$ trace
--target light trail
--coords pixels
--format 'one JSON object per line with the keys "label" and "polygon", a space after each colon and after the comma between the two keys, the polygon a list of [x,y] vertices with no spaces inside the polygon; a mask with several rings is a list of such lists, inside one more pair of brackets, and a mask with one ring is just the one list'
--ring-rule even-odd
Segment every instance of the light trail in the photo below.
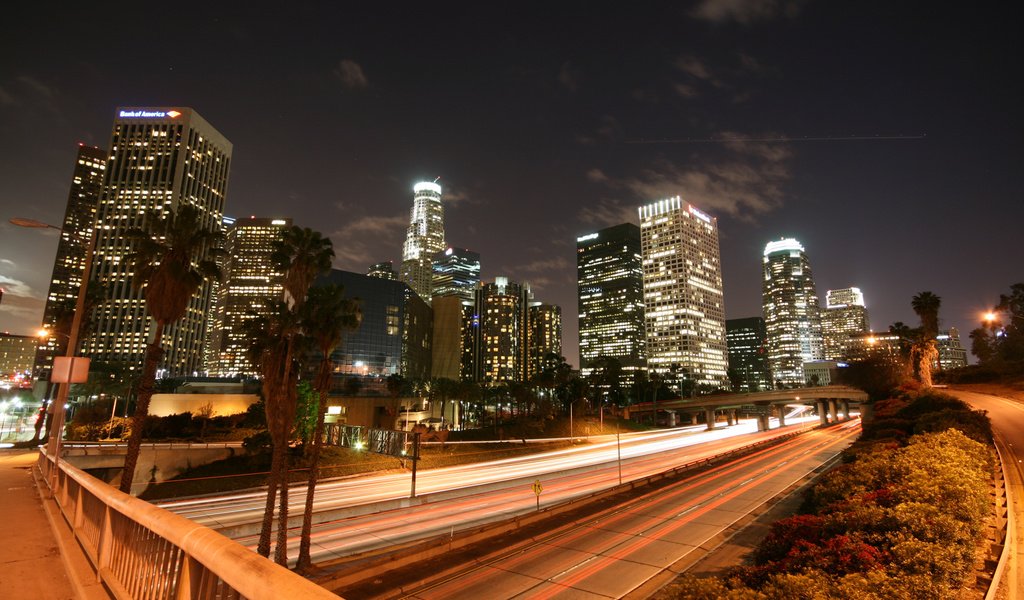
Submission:
{"label": "light trail", "polygon": [[[670,486],[598,515],[594,519],[530,543],[509,553],[499,553],[466,571],[411,593],[409,598],[468,598],[491,597],[521,598],[586,597],[621,597],[662,573],[665,569],[697,549],[773,495],[800,478],[844,447],[859,433],[859,423],[853,422],[810,433],[679,480]],[[724,511],[723,516],[715,517],[716,511]]]}

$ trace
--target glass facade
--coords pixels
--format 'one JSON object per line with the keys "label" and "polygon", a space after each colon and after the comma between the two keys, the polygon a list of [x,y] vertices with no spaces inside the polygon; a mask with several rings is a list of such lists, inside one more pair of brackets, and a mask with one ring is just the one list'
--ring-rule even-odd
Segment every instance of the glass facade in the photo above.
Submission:
{"label": "glass facade", "polygon": [[476,289],[479,285],[481,265],[479,253],[460,248],[449,247],[445,250],[434,255],[432,263],[433,277],[432,296],[457,296],[466,300],[472,300]]}
{"label": "glass facade", "polygon": [[659,373],[671,373],[675,368],[697,383],[725,388],[728,384],[723,289],[717,220],[675,196],[639,208],[643,270],[645,323],[647,362],[649,370]]}
{"label": "glass facade", "polygon": [[763,256],[763,305],[768,341],[768,361],[774,385],[803,386],[805,382],[803,367],[804,362],[819,361],[823,359],[823,345],[820,308],[808,258],[802,245],[795,239],[790,238],[767,243]]}
{"label": "glass facade", "polygon": [[625,223],[577,237],[577,280],[579,323],[579,343],[581,375],[590,377],[594,370],[591,365],[600,357],[615,358],[622,367],[621,389],[630,389],[635,382],[638,371],[646,368],[646,349],[644,313],[643,271],[640,226]]}
{"label": "glass facade", "polygon": [[730,377],[733,381],[733,391],[746,393],[770,390],[772,386],[767,357],[767,342],[765,322],[761,317],[751,317],[726,320],[726,331]]}
{"label": "glass facade", "polygon": [[336,387],[344,389],[345,379],[357,379],[365,393],[386,394],[386,378],[391,375],[401,375],[410,380],[423,380],[429,378],[431,367],[432,314],[429,306],[404,283],[333,269],[329,274],[319,279],[315,285],[335,284],[343,286],[347,297],[358,299],[363,318],[359,329],[346,334],[341,344],[332,356]]}
{"label": "glass facade", "polygon": [[540,374],[546,369],[555,367],[559,364],[562,353],[562,337],[561,311],[559,306],[534,302],[528,308],[529,328],[528,369],[526,375],[527,381]]}

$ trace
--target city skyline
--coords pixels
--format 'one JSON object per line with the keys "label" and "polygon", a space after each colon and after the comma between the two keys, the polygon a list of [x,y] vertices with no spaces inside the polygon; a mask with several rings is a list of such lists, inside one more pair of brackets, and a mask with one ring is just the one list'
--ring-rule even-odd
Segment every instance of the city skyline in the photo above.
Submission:
{"label": "city skyline", "polygon": [[[927,289],[943,298],[942,325],[968,331],[1018,276],[1004,256],[1014,256],[1010,225],[1020,214],[1021,117],[1011,106],[1020,84],[1021,52],[1008,23],[989,23],[982,14],[870,6],[843,11],[813,1],[792,12],[710,11],[718,2],[701,2],[685,8],[636,11],[594,9],[581,21],[570,7],[556,7],[541,21],[528,11],[497,20],[489,9],[469,7],[401,15],[384,27],[373,13],[324,13],[316,24],[300,13],[282,16],[283,45],[259,49],[269,33],[255,16],[217,8],[197,22],[196,39],[213,40],[224,61],[211,61],[197,48],[148,46],[145,55],[128,51],[169,27],[144,9],[130,16],[71,10],[56,18],[23,6],[14,15],[27,25],[6,39],[0,79],[0,129],[9,142],[0,165],[0,284],[7,290],[0,308],[0,330],[31,334],[39,325],[57,238],[6,224],[15,215],[58,224],[64,211],[71,162],[78,144],[106,145],[111,114],[118,105],[194,106],[237,146],[225,215],[290,217],[333,238],[339,251],[335,266],[359,272],[384,259],[398,262],[408,217],[408,191],[415,181],[442,178],[448,239],[485,257],[482,280],[505,274],[563,308],[565,357],[576,365],[575,237],[623,221],[642,204],[677,195],[719,219],[727,319],[760,315],[759,249],[769,240],[794,236],[813,249],[816,282],[821,290],[856,285],[870,298],[871,327],[879,331],[895,320],[916,323],[909,298]],[[111,52],[64,61],[83,27],[110,41]],[[446,45],[410,51],[420,26],[444,34]],[[491,42],[523,41],[520,53],[507,54]],[[607,48],[605,41],[613,32],[621,47]],[[336,27],[342,36],[315,35]],[[923,27],[905,28],[911,16]]]}

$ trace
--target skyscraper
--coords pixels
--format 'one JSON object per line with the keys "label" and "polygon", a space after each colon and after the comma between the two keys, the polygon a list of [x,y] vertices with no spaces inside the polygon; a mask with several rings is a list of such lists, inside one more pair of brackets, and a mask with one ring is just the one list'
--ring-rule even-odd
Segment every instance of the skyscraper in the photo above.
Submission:
{"label": "skyscraper", "polygon": [[962,345],[958,329],[955,327],[950,327],[948,331],[941,331],[937,337],[938,361],[932,367],[941,370],[946,370],[966,367],[968,365],[967,356],[967,351]]}
{"label": "skyscraper", "polygon": [[639,208],[643,270],[647,362],[649,370],[659,373],[677,372],[697,383],[722,387],[727,385],[727,364],[723,292],[717,220],[675,196]]}
{"label": "skyscraper", "polygon": [[432,262],[433,279],[432,288],[432,296],[458,296],[467,300],[473,300],[475,289],[479,286],[481,265],[479,253],[461,248],[450,247],[434,255]]}
{"label": "skyscraper", "polygon": [[414,187],[414,202],[411,214],[411,219],[403,249],[403,259],[400,279],[429,304],[432,297],[432,283],[433,277],[432,262],[433,256],[446,249],[443,207],[441,201],[442,187],[434,182],[419,182]]}
{"label": "skyscraper", "polygon": [[822,314],[823,351],[825,360],[844,361],[850,359],[853,353],[851,336],[865,333],[869,331],[868,315],[862,292],[859,288],[852,287],[838,290],[828,290],[826,294],[826,307]]}
{"label": "skyscraper", "polygon": [[528,334],[528,353],[526,381],[542,373],[545,369],[557,366],[560,362],[562,346],[562,333],[561,310],[559,306],[537,302],[531,302],[528,308],[529,329]]}
{"label": "skyscraper", "polygon": [[494,283],[485,284],[476,290],[476,308],[471,325],[474,329],[474,380],[484,382],[521,382],[526,379],[528,354],[528,305],[531,299],[529,286],[509,281],[507,277],[497,277]]}
{"label": "skyscraper", "polygon": [[281,239],[283,229],[291,226],[292,219],[260,218],[251,217],[236,220],[226,219],[226,240],[225,249],[228,255],[224,269],[224,279],[219,286],[215,302],[214,319],[207,354],[207,369],[212,376],[259,375],[258,368],[249,361],[248,354],[250,338],[245,331],[245,323],[258,316],[270,316],[270,302],[283,299],[283,273],[279,272],[271,258],[275,243]]}
{"label": "skyscraper", "polygon": [[733,391],[745,393],[770,390],[772,386],[767,357],[767,346],[765,321],[760,317],[748,317],[750,318],[731,319],[726,321],[729,371],[733,384]]}
{"label": "skyscraper", "polygon": [[587,378],[594,373],[594,361],[601,357],[617,360],[622,368],[622,374],[619,384],[622,389],[629,389],[636,380],[637,371],[646,368],[643,272],[640,229],[637,225],[625,223],[577,237],[577,275],[579,322],[579,345],[581,374]]}
{"label": "skyscraper", "polygon": [[370,266],[366,274],[371,277],[379,278],[393,281],[398,279],[396,272],[394,270],[392,261],[384,261]]}
{"label": "skyscraper", "polygon": [[61,227],[61,232],[42,321],[42,327],[52,332],[40,346],[35,357],[35,366],[40,377],[48,379],[53,357],[64,354],[74,311],[82,280],[86,257],[100,200],[108,153],[102,149],[79,144],[65,213]]}
{"label": "skyscraper", "polygon": [[[199,210],[203,226],[216,231],[221,227],[233,145],[197,113],[186,107],[162,108],[119,108],[114,121],[108,161],[99,211],[96,256],[92,278],[102,284],[107,298],[94,312],[94,332],[83,345],[83,353],[97,360],[141,365],[151,330],[151,320],[146,312],[142,293],[131,288],[132,272],[126,259],[132,250],[125,232],[142,225],[146,211],[151,210],[161,214],[177,211],[183,205],[193,205]],[[168,326],[164,336],[165,354],[162,366],[171,375],[189,374],[202,368],[207,314],[211,305],[211,283],[201,285],[191,299],[184,317]]]}
{"label": "skyscraper", "polygon": [[803,362],[823,360],[823,345],[819,303],[808,259],[803,246],[792,237],[766,244],[763,256],[763,307],[767,333],[769,366],[775,383],[790,386],[804,386]]}

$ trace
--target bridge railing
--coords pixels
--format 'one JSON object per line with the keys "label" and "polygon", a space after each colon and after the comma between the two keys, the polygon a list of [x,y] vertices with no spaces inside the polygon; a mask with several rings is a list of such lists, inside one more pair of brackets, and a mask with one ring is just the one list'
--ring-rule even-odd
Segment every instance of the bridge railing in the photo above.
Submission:
{"label": "bridge railing", "polygon": [[117,599],[240,599],[267,600],[283,598],[338,599],[336,595],[208,528],[119,491],[62,460],[55,473],[53,457],[41,450],[37,464],[64,517],[91,563],[97,577]]}

